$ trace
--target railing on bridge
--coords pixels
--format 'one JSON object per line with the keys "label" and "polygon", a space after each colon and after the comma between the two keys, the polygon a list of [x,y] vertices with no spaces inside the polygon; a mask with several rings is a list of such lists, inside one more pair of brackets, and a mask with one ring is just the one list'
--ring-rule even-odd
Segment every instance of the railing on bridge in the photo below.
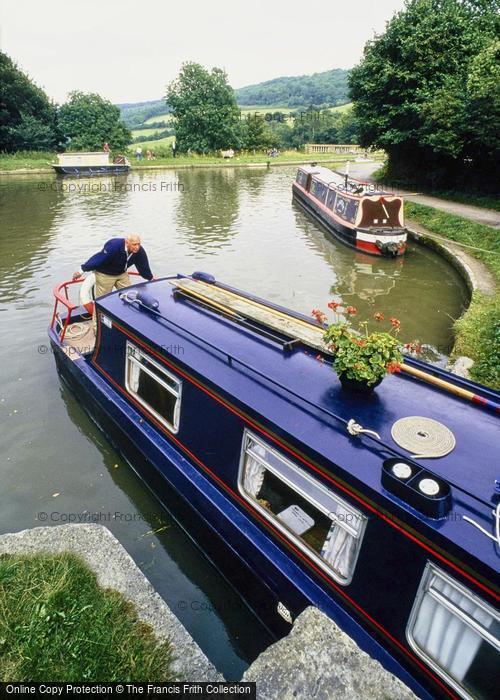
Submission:
{"label": "railing on bridge", "polygon": [[318,154],[337,153],[364,154],[367,150],[356,144],[305,144],[305,152]]}

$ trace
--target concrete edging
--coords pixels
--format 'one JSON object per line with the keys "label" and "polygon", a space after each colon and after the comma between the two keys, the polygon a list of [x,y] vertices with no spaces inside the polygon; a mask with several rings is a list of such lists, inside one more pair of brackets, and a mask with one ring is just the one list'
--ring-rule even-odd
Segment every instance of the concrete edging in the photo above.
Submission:
{"label": "concrete edging", "polygon": [[96,573],[100,587],[113,589],[123,594],[125,598],[134,604],[139,618],[152,627],[157,638],[162,639],[168,638],[172,644],[174,661],[171,669],[184,680],[211,681],[220,682],[226,679],[218,672],[150,583],[121,544],[105,526],[97,524],[68,524],[54,527],[41,527],[0,535],[0,554],[32,554],[70,552],[82,557],[90,568]]}
{"label": "concrete edging", "polygon": [[300,698],[312,698],[316,700],[344,700],[348,698],[363,700],[416,700],[414,693],[401,681],[365,652],[328,617],[317,608],[307,607],[297,618],[290,633],[261,653],[243,675],[242,682],[257,682],[258,700],[296,700]]}

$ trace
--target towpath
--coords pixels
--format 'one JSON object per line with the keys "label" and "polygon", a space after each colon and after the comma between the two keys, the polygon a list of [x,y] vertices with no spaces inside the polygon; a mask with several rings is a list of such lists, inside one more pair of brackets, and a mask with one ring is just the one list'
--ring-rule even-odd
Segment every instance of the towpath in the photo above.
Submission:
{"label": "towpath", "polygon": [[[500,212],[493,210],[462,203],[452,201],[428,195],[403,190],[398,188],[397,192],[403,195],[406,200],[431,207],[496,228],[500,228]],[[380,168],[380,162],[350,162],[349,175],[356,179],[364,180],[369,182],[373,181],[373,173]],[[339,172],[345,172],[344,166]]]}

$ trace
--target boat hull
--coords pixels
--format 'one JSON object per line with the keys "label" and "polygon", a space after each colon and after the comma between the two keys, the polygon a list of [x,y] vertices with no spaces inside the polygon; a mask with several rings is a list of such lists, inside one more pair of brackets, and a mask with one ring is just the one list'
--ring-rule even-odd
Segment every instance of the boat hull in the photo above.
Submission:
{"label": "boat hull", "polygon": [[130,172],[130,165],[111,164],[113,165],[71,166],[53,165],[55,172],[60,175],[83,176],[93,176],[109,174],[124,174]]}
{"label": "boat hull", "polygon": [[278,603],[284,602],[293,620],[309,605],[315,605],[330,617],[370,655],[410,686],[419,697],[429,700],[433,697],[379,641],[367,632],[349,612],[335,601],[328,592],[270,541],[253,521],[236,508],[233,502],[194,466],[168,441],[151,441],[151,429],[138,412],[119,396],[82,357],[74,360],[65,353],[53,331],[48,331],[59,375],[78,397],[83,408],[123,455],[161,504],[169,510],[221,572],[237,590],[274,637],[279,638],[290,631],[291,625],[277,614]]}
{"label": "boat hull", "polygon": [[[294,199],[338,240],[356,250],[370,255],[388,257],[397,257],[403,255],[406,249],[406,232],[403,228],[392,231],[380,232],[376,230],[360,229],[342,223],[331,215],[325,212],[323,207],[318,203],[296,183],[293,183],[293,193]],[[382,245],[376,245],[379,240]]]}

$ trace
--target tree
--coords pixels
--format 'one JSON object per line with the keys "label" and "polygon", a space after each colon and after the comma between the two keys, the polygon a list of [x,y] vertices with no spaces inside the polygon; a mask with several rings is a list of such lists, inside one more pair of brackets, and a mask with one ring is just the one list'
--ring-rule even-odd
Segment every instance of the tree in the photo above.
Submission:
{"label": "tree", "polygon": [[472,61],[468,75],[467,86],[469,101],[468,107],[469,117],[469,132],[468,136],[472,147],[487,151],[487,160],[493,163],[500,149],[500,133],[499,129],[500,117],[500,41],[495,39],[476,55]]}
{"label": "tree", "polygon": [[120,120],[120,109],[97,94],[75,91],[70,93],[68,102],[59,109],[59,126],[70,150],[100,150],[104,142],[108,142],[111,149],[115,151],[124,150],[131,141],[131,132]]}
{"label": "tree", "polygon": [[57,143],[58,137],[56,125],[56,112],[54,104],[50,101],[44,91],[33,83],[13,62],[5,53],[0,52],[0,150],[11,152],[22,149],[27,150],[47,150],[53,148]]}
{"label": "tree", "polygon": [[494,118],[498,123],[498,99],[494,99],[495,86],[486,87],[487,96],[478,97],[476,86],[482,84],[494,58],[491,47],[498,24],[498,0],[406,0],[405,8],[388,23],[384,34],[367,43],[362,61],[351,72],[349,80],[361,145],[378,147],[387,151],[389,158],[389,174],[438,184],[444,180],[457,182],[463,175],[468,163],[472,164],[477,175],[492,169],[491,127]]}
{"label": "tree", "polygon": [[238,148],[241,143],[241,135],[240,112],[236,102],[233,89],[228,85],[226,72],[216,67],[209,71],[196,63],[184,63],[177,78],[168,85],[166,95],[166,102],[173,112],[177,146],[182,151],[191,150],[204,153],[221,149]]}
{"label": "tree", "polygon": [[337,143],[348,144],[359,144],[359,127],[358,122],[354,114],[353,109],[349,109],[345,111],[338,113],[336,124],[337,126]]}
{"label": "tree", "polygon": [[243,141],[243,145],[246,149],[261,150],[270,147],[273,143],[272,135],[264,117],[257,113],[252,114],[248,114],[243,122],[243,132],[242,137]]}

